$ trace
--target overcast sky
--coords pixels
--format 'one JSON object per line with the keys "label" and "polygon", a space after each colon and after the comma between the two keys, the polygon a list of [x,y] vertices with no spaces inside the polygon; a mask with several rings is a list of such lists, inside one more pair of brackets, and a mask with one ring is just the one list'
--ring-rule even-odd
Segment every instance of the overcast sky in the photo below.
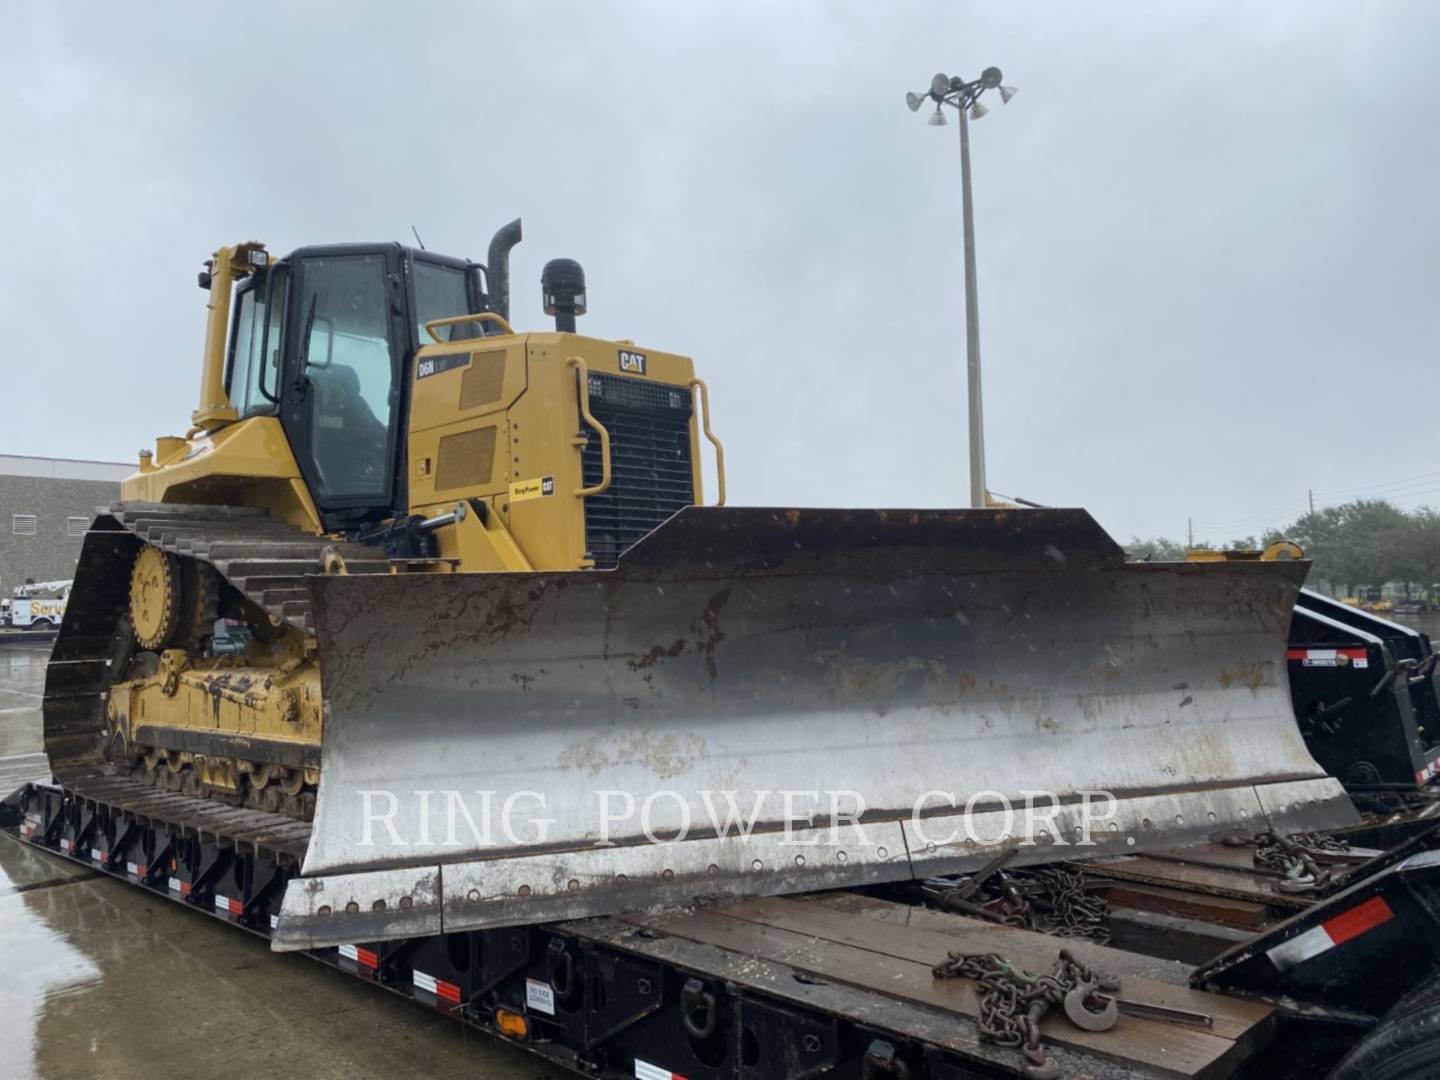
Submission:
{"label": "overcast sky", "polygon": [[971,77],[996,64],[1021,94],[972,127],[990,488],[1048,504],[1085,506],[1119,538],[1156,534],[1223,540],[1292,518],[1313,488],[1322,503],[1377,489],[1407,506],[1440,501],[1437,263],[1440,4],[1422,2],[1166,3],[724,3],[485,4],[9,5],[0,46],[0,205],[8,254],[0,264],[4,415],[0,452],[128,460],[157,434],[183,433],[195,404],[205,310],[194,272],[217,244],[256,238],[278,253],[306,243],[422,237],[431,248],[480,259],[495,227],[523,215],[526,239],[514,256],[515,321],[541,328],[538,271],[550,257],[573,256],[587,268],[591,309],[580,329],[692,355],[713,389],[715,424],[727,447],[732,503],[944,507],[967,501],[957,127],[930,128],[902,102],[939,71]]}

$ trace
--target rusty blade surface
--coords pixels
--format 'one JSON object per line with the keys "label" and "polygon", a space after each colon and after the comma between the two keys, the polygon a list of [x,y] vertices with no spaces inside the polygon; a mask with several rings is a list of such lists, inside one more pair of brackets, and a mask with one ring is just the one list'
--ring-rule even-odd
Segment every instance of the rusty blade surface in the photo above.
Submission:
{"label": "rusty blade surface", "polygon": [[[1121,550],[1083,510],[860,511],[692,508],[674,517],[607,572],[339,577],[312,579],[326,713],[319,800],[303,878],[291,884],[277,937],[283,948],[387,935],[396,904],[416,882],[446,930],[602,913],[702,895],[771,893],[931,875],[984,864],[1024,823],[1004,815],[1002,796],[1023,807],[1026,792],[1055,793],[1063,807],[1016,863],[1172,845],[1230,827],[1320,828],[1353,820],[1353,808],[1307,753],[1291,711],[1284,654],[1290,612],[1307,567],[1294,563],[1125,564]],[[1111,792],[1118,801],[1094,848],[1054,850],[1080,826],[1085,792]],[[734,806],[755,836],[716,836]],[[863,802],[862,830],[829,827]],[[965,835],[959,814],[973,798],[973,830]]]}

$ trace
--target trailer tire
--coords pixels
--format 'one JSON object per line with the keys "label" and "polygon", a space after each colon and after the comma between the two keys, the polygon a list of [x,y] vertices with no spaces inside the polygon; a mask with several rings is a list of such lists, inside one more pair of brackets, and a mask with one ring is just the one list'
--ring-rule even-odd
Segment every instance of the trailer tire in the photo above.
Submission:
{"label": "trailer tire", "polygon": [[1401,997],[1384,1015],[1382,1023],[1388,1023],[1422,1010],[1433,1009],[1440,1004],[1440,972],[1425,979]]}
{"label": "trailer tire", "polygon": [[1328,1080],[1424,1080],[1435,1075],[1435,1063],[1440,1054],[1440,1011],[1433,1007],[1387,1019],[1372,1030],[1345,1057],[1329,1075]]}

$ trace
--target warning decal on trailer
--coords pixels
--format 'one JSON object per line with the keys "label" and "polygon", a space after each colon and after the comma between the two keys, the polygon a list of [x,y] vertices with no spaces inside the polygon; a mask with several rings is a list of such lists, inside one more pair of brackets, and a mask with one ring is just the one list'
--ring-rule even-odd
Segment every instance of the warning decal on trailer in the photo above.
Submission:
{"label": "warning decal on trailer", "polygon": [[1383,897],[1375,896],[1268,950],[1266,954],[1278,969],[1284,971],[1389,921],[1394,917],[1393,911]]}
{"label": "warning decal on trailer", "polygon": [[1367,649],[1348,647],[1327,649],[1309,648],[1292,648],[1287,650],[1286,657],[1287,661],[1301,661],[1304,667],[1337,667],[1352,666],[1358,669],[1368,668]]}
{"label": "warning decal on trailer", "polygon": [[555,1001],[553,988],[547,983],[534,979],[526,978],[526,1006],[528,1010],[554,1016],[555,1012]]}

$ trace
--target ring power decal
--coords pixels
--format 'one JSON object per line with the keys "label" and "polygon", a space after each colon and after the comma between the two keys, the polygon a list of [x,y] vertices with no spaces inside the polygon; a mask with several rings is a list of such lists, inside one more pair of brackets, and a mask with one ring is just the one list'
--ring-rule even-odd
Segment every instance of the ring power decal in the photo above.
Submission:
{"label": "ring power decal", "polygon": [[509,486],[509,498],[512,503],[538,498],[552,496],[555,492],[555,480],[553,476],[511,482]]}

